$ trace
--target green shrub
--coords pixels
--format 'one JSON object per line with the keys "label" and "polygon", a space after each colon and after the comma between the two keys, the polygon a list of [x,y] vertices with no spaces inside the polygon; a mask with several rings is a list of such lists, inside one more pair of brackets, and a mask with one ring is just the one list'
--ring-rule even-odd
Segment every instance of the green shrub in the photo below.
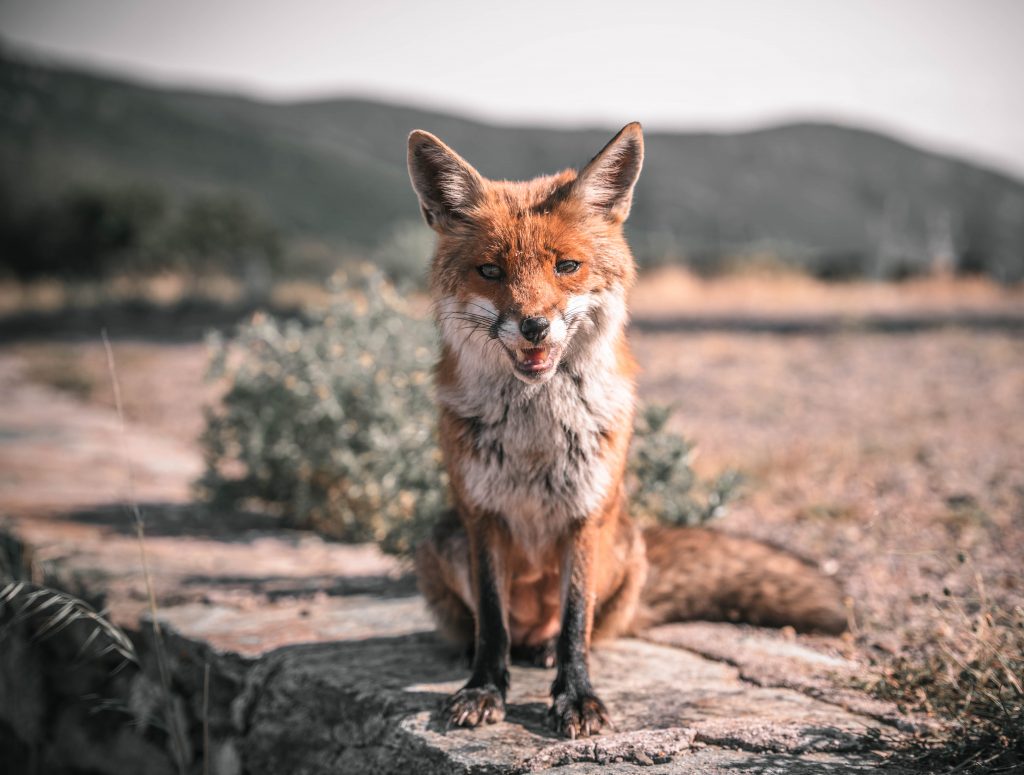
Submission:
{"label": "green shrub", "polygon": [[698,481],[691,467],[693,445],[683,437],[668,430],[666,426],[672,412],[672,407],[654,404],[642,407],[638,413],[629,462],[630,506],[633,516],[643,523],[657,523],[680,526],[701,524],[721,514],[738,489],[742,477],[735,471],[727,471],[712,482]]}
{"label": "green shrub", "polygon": [[[215,339],[212,374],[228,380],[220,407],[209,411],[203,440],[207,469],[200,486],[214,503],[224,506],[251,505],[280,514],[289,524],[310,528],[344,541],[378,541],[386,551],[405,554],[447,506],[446,481],[435,436],[435,406],[431,394],[430,371],[437,354],[432,324],[411,314],[405,302],[377,271],[367,270],[340,288],[333,305],[309,323],[258,315],[229,340]],[[664,428],[670,411],[654,406],[641,413],[631,458],[635,513],[643,520],[659,519],[676,525],[702,522],[719,512],[736,481],[728,476],[706,488],[706,497],[694,496],[700,488],[690,468],[690,444]]]}
{"label": "green shrub", "polygon": [[281,513],[289,522],[347,541],[379,541],[390,551],[407,552],[422,526],[445,506],[445,485],[434,434],[434,410],[429,383],[434,354],[432,326],[410,315],[402,298],[376,273],[366,273],[340,291],[334,304],[310,324],[258,315],[230,341],[214,341],[213,375],[226,375],[229,384],[219,411],[210,411],[203,439],[208,469],[201,483],[216,502],[235,504],[249,499]]}

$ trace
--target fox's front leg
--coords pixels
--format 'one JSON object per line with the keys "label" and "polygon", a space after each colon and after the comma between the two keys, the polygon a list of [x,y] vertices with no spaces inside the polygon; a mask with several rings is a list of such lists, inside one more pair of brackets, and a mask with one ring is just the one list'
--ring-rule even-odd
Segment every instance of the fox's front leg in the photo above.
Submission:
{"label": "fox's front leg", "polygon": [[506,577],[505,559],[500,542],[495,540],[494,530],[486,525],[477,525],[469,530],[472,583],[476,601],[475,634],[475,646],[472,674],[466,685],[447,700],[444,713],[449,725],[474,727],[484,723],[495,723],[502,720],[505,714],[505,700],[509,682],[508,668],[510,644],[507,621],[508,584]]}
{"label": "fox's front leg", "polygon": [[596,549],[595,527],[583,524],[567,542],[563,556],[562,572],[567,575],[561,630],[557,645],[557,674],[551,689],[553,704],[549,712],[551,724],[557,732],[573,739],[594,734],[611,723],[605,705],[596,695],[590,682],[588,656],[596,596],[594,564]]}

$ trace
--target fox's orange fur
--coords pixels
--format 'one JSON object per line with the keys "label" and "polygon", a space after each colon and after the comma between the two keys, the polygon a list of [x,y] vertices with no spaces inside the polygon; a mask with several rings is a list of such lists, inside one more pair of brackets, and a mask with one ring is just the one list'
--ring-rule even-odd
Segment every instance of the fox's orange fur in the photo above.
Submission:
{"label": "fox's orange fur", "polygon": [[635,367],[626,336],[626,296],[635,276],[634,262],[622,231],[644,156],[640,125],[629,124],[580,173],[570,170],[525,182],[488,181],[436,137],[418,130],[409,137],[409,171],[426,220],[438,234],[430,281],[442,346],[437,372],[441,441],[455,508],[418,552],[419,583],[444,635],[474,648],[473,674],[467,684],[445,707],[449,723],[471,726],[503,718],[510,651],[557,668],[551,717],[556,730],[572,737],[597,733],[609,719],[589,680],[587,657],[591,637],[614,635],[662,621],[691,618],[738,619],[769,625],[791,624],[799,629],[842,630],[844,621],[835,584],[786,552],[704,529],[656,530],[647,541],[628,515],[624,477],[635,412]]}

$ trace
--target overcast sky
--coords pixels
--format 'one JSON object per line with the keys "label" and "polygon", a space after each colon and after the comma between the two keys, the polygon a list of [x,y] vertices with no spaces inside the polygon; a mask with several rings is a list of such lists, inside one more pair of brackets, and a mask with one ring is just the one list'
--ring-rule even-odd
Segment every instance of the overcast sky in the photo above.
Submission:
{"label": "overcast sky", "polygon": [[272,99],[355,94],[440,108],[499,122],[618,126],[636,118],[656,129],[737,129],[801,118],[832,119],[885,130],[935,149],[949,151],[1024,175],[1024,0],[708,0],[704,1],[594,0],[579,3],[400,0],[291,0],[287,3],[239,0],[0,0],[0,29],[5,40],[42,53],[158,82],[237,90]]}

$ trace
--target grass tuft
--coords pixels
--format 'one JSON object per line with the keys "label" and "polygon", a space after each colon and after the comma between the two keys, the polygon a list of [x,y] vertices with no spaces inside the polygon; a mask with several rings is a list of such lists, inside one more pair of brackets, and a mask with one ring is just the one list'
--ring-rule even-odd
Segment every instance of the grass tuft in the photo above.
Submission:
{"label": "grass tuft", "polygon": [[121,456],[125,463],[129,493],[128,502],[135,526],[148,601],[159,677],[164,696],[166,725],[170,741],[170,746],[178,771],[183,775],[187,769],[188,753],[187,734],[182,722],[175,710],[174,698],[171,689],[171,678],[168,656],[159,619],[157,602],[150,572],[145,542],[144,519],[135,494],[135,483],[134,468],[124,446],[126,425],[119,379],[114,354],[107,333],[103,329],[102,338],[120,428]]}
{"label": "grass tuft", "polygon": [[138,658],[133,644],[124,632],[95,610],[86,602],[74,596],[52,588],[40,586],[24,581],[11,581],[0,587],[0,614],[5,620],[8,607],[14,612],[5,625],[12,626],[21,622],[29,622],[32,626],[34,639],[40,641],[57,636],[77,624],[85,624],[88,632],[78,649],[79,657],[86,657],[91,651],[97,659],[112,654],[121,659],[116,671],[129,663],[138,664]]}
{"label": "grass tuft", "polygon": [[1024,607],[1004,609],[987,601],[979,580],[979,598],[965,605],[948,595],[927,628],[910,633],[900,652],[881,664],[878,679],[868,687],[876,696],[895,702],[902,710],[923,713],[943,722],[943,730],[924,733],[910,740],[901,751],[901,758],[927,772],[1024,772]]}

